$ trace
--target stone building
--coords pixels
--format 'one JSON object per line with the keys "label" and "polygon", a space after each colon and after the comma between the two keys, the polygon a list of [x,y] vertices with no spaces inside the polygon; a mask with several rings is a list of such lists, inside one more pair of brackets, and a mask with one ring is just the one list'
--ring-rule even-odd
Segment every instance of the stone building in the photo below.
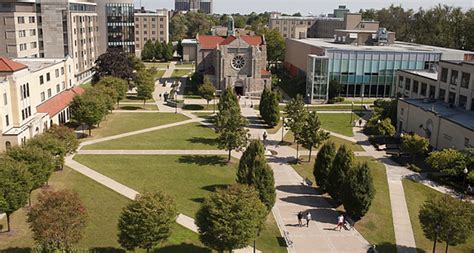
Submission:
{"label": "stone building", "polygon": [[211,80],[218,90],[222,90],[230,86],[234,88],[237,94],[242,95],[256,95],[261,93],[265,86],[271,87],[271,74],[267,69],[267,56],[265,40],[262,36],[242,35],[235,34],[233,27],[233,22],[229,26],[228,37],[202,35],[198,35],[196,41],[197,42],[196,49],[196,69]]}

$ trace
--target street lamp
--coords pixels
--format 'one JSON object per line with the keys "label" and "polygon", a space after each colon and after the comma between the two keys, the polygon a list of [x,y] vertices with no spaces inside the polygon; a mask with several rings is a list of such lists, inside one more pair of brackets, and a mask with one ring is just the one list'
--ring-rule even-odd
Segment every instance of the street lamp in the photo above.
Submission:
{"label": "street lamp", "polygon": [[282,130],[282,136],[281,141],[283,144],[284,139],[284,135],[285,123],[285,118],[283,115],[282,122],[282,128],[281,126]]}
{"label": "street lamp", "polygon": [[307,105],[307,109],[309,112],[309,105],[311,102],[311,96],[310,98],[311,94],[309,92],[307,95],[308,102]]}
{"label": "street lamp", "polygon": [[216,105],[216,92],[214,92],[213,95],[213,101],[214,103],[213,112],[215,115]]}
{"label": "street lamp", "polygon": [[351,106],[351,110],[350,117],[351,115],[350,124],[352,124],[353,120],[353,113],[354,107],[354,103],[352,100]]}
{"label": "street lamp", "polygon": [[466,184],[465,184],[467,176],[469,171],[468,170],[466,166],[463,171],[464,175],[463,184],[463,194],[461,196],[463,197],[460,199],[464,198],[466,193],[467,193],[465,185],[466,187]]}

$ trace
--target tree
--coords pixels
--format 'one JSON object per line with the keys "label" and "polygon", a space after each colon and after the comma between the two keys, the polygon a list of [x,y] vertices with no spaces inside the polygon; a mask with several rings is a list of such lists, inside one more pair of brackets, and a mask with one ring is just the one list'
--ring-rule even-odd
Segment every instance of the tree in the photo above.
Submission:
{"label": "tree", "polygon": [[155,43],[154,48],[154,56],[156,60],[162,60],[163,58],[163,46],[162,41],[161,43],[158,39]]}
{"label": "tree", "polygon": [[88,215],[85,206],[81,201],[78,194],[69,190],[50,191],[46,190],[39,195],[37,204],[33,205],[27,216],[27,220],[33,233],[33,237],[37,244],[41,246],[46,251],[52,251],[56,250],[65,251],[71,251],[73,244],[79,242],[83,235],[86,225]]}
{"label": "tree", "polygon": [[269,64],[274,64],[278,62],[283,62],[285,57],[285,46],[286,48],[285,40],[281,33],[276,28],[274,29],[265,28],[259,33],[265,37],[265,38],[267,53],[267,57]]}
{"label": "tree", "polygon": [[117,93],[113,88],[105,86],[96,86],[96,87],[89,89],[86,91],[87,95],[95,98],[98,99],[103,106],[103,117],[114,109],[114,106],[117,101],[118,97]]}
{"label": "tree", "polygon": [[246,150],[244,151],[240,160],[237,172],[237,177],[236,181],[241,184],[244,184],[255,187],[255,188],[259,194],[260,199],[265,205],[269,213],[275,202],[276,195],[275,191],[273,170],[271,168],[267,163],[265,156],[265,149],[263,143],[259,140],[252,140]]}
{"label": "tree", "polygon": [[339,95],[339,94],[342,89],[342,84],[338,81],[334,79],[330,81],[329,84],[328,98],[331,99],[332,99]]}
{"label": "tree", "polygon": [[211,82],[208,77],[204,77],[203,84],[200,85],[198,89],[198,93],[202,96],[201,97],[207,101],[207,105],[209,106],[209,102],[214,98],[216,90],[214,86]]}
{"label": "tree", "polygon": [[306,119],[307,115],[307,111],[304,107],[304,103],[303,99],[301,95],[297,95],[296,98],[291,99],[287,105],[285,110],[287,114],[287,119],[284,123],[286,128],[293,132],[295,140],[297,144],[297,159],[299,159],[298,155],[299,145],[301,142],[301,136]]}
{"label": "tree", "polygon": [[25,145],[19,146],[12,147],[7,151],[7,155],[16,161],[24,164],[31,176],[30,180],[29,199],[29,204],[31,207],[31,192],[36,189],[42,187],[49,179],[55,168],[55,161],[52,155],[48,152],[36,146],[30,145]]}
{"label": "tree", "polygon": [[137,74],[136,84],[137,90],[137,97],[143,100],[143,107],[145,107],[146,100],[150,99],[153,97],[153,93],[155,89],[154,81],[152,76],[146,71],[142,71]]}
{"label": "tree", "polygon": [[59,139],[55,137],[50,134],[41,134],[43,135],[38,135],[32,138],[27,141],[26,146],[31,147],[35,147],[48,152],[52,156],[54,160],[55,168],[63,168],[64,164],[64,160],[67,153],[67,150],[63,142]]}
{"label": "tree", "polygon": [[95,83],[99,81],[101,77],[106,76],[114,76],[126,80],[130,80],[134,78],[133,71],[133,64],[127,55],[122,49],[116,48],[108,48],[106,52],[98,57],[95,63],[94,74],[92,79],[92,83]]}
{"label": "tree", "polygon": [[331,197],[336,201],[341,201],[343,196],[343,186],[346,181],[347,176],[352,167],[353,167],[354,155],[351,149],[344,144],[340,146],[337,152],[332,165],[329,173],[328,184],[328,192]]}
{"label": "tree", "polygon": [[424,235],[430,240],[440,242],[446,242],[446,253],[448,250],[448,245],[454,246],[465,242],[472,234],[474,230],[474,209],[471,203],[462,201],[443,194],[442,196],[432,197],[428,198],[422,206],[418,215]]}
{"label": "tree", "polygon": [[182,60],[183,54],[183,49],[182,40],[179,40],[177,46],[177,53],[180,57]]}
{"label": "tree", "polygon": [[321,129],[321,123],[317,114],[315,110],[311,112],[310,111],[305,119],[306,122],[303,127],[301,134],[301,138],[302,146],[309,150],[309,161],[311,161],[312,149],[313,147],[316,148],[325,141],[329,138],[329,133]]}
{"label": "tree", "polygon": [[246,246],[257,237],[258,232],[263,228],[267,212],[265,206],[260,200],[256,191],[252,187],[237,184],[230,186],[226,189],[219,189],[204,201],[197,213],[195,222],[198,227],[200,240],[205,245],[220,252],[226,250],[230,251],[234,249],[242,248]]}
{"label": "tree", "polygon": [[142,60],[138,57],[133,54],[130,54],[128,58],[132,64],[132,66],[133,70],[137,72],[146,70],[146,67]]}
{"label": "tree", "polygon": [[394,126],[392,124],[390,118],[386,118],[380,121],[378,119],[377,122],[373,128],[373,134],[377,135],[392,136],[395,134],[396,130]]}
{"label": "tree", "polygon": [[126,96],[126,94],[128,90],[128,85],[127,81],[116,77],[110,76],[104,76],[94,85],[97,87],[104,86],[109,88],[113,90],[115,95],[116,96],[113,96],[114,100],[119,104],[120,100],[123,100]]}
{"label": "tree", "polygon": [[229,162],[231,158],[231,151],[236,150],[238,151],[247,146],[249,135],[248,130],[245,128],[248,124],[246,119],[241,115],[240,108],[237,102],[237,98],[232,89],[229,86],[224,92],[219,102],[218,107],[219,111],[214,119],[215,123],[215,130],[218,135],[217,141],[219,149],[226,149],[229,153],[228,158]]}
{"label": "tree", "polygon": [[171,229],[177,217],[177,211],[174,199],[168,195],[161,192],[150,192],[138,196],[134,201],[124,208],[120,216],[118,224],[119,231],[118,240],[121,246],[128,250],[132,251],[139,247],[147,250],[147,252],[168,239],[171,234]]}
{"label": "tree", "polygon": [[46,131],[45,135],[49,136],[58,140],[62,143],[62,146],[67,154],[71,154],[75,152],[79,146],[79,141],[78,141],[76,133],[71,129],[65,126],[58,125],[54,125]]}
{"label": "tree", "polygon": [[31,175],[23,164],[18,162],[7,156],[0,156],[0,213],[5,213],[7,220],[7,231],[10,232],[10,215],[15,211],[22,207],[27,203],[28,197],[31,187]]}
{"label": "tree", "polygon": [[410,135],[412,134],[406,134],[402,136],[401,149],[403,151],[408,153],[412,156],[413,162],[414,160],[416,155],[419,154],[423,154],[427,152],[428,150],[429,140],[420,136],[416,134]]}
{"label": "tree", "polygon": [[272,91],[268,89],[265,87],[262,93],[259,106],[260,115],[265,122],[267,124],[271,127],[277,126],[280,120],[279,95],[276,91]]}
{"label": "tree", "polygon": [[372,177],[370,171],[370,169],[367,163],[362,163],[364,164],[359,164],[349,171],[343,187],[342,201],[347,214],[351,217],[358,219],[364,216],[368,211],[375,196],[375,190]]}
{"label": "tree", "polygon": [[458,176],[463,175],[463,170],[467,167],[466,163],[467,157],[464,156],[463,152],[453,149],[449,148],[438,151],[431,152],[429,156],[426,160],[431,167],[437,170],[448,174],[454,176]]}
{"label": "tree", "polygon": [[80,123],[87,125],[89,130],[89,135],[91,135],[91,128],[95,125],[99,124],[103,119],[108,110],[108,106],[105,101],[104,98],[99,95],[88,91],[94,89],[88,89],[84,94],[80,95],[76,95],[70,105],[71,118]]}
{"label": "tree", "polygon": [[313,174],[315,178],[317,184],[322,191],[326,192],[330,186],[329,185],[329,176],[336,154],[336,147],[333,141],[328,141],[322,146],[317,155],[315,164],[314,165]]}
{"label": "tree", "polygon": [[163,50],[162,53],[164,55],[162,55],[165,61],[169,61],[173,59],[173,54],[174,50],[171,40],[167,45],[166,42],[163,42],[162,49]]}
{"label": "tree", "polygon": [[141,55],[142,60],[147,61],[149,61],[155,59],[155,48],[153,43],[151,40],[147,40],[144,45],[142,50]]}

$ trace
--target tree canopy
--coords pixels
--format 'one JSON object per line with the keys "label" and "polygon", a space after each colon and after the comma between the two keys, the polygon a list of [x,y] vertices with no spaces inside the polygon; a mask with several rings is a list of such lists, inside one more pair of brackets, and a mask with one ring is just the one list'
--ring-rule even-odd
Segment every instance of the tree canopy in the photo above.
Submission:
{"label": "tree canopy", "polygon": [[463,170],[467,167],[467,162],[468,156],[466,156],[460,151],[453,149],[449,148],[445,149],[431,152],[429,156],[426,160],[431,167],[439,171],[444,172],[450,175],[459,176],[463,174]]}
{"label": "tree canopy", "polygon": [[308,113],[305,119],[305,123],[303,126],[301,134],[301,140],[302,146],[309,150],[309,161],[311,161],[312,149],[319,147],[322,143],[328,139],[330,134],[322,129],[321,128],[321,123],[317,114],[316,111],[313,111]]}
{"label": "tree canopy", "polygon": [[280,118],[279,95],[277,91],[273,91],[265,87],[262,93],[260,100],[259,107],[259,111],[262,118],[265,122],[267,124],[271,127],[274,127],[279,124]]}
{"label": "tree canopy", "polygon": [[343,186],[346,181],[348,174],[353,167],[354,163],[354,155],[351,149],[345,145],[341,145],[338,150],[332,164],[331,169],[329,173],[328,184],[328,192],[332,198],[336,201],[341,201],[343,193]]}
{"label": "tree canopy", "polygon": [[198,92],[201,96],[202,98],[206,100],[208,105],[211,100],[214,99],[215,94],[216,90],[214,86],[208,77],[204,77],[203,82],[198,88]]}
{"label": "tree canopy", "polygon": [[353,218],[358,219],[364,216],[368,211],[375,196],[375,190],[372,177],[367,163],[363,163],[356,166],[348,172],[343,188],[342,201],[347,214]]}
{"label": "tree canopy", "polygon": [[129,80],[134,78],[133,71],[133,63],[124,51],[118,48],[108,48],[106,52],[98,57],[95,63],[94,70],[94,74],[92,79],[92,83],[96,83],[104,76],[112,76],[120,78],[125,80]]}
{"label": "tree canopy", "polygon": [[401,146],[401,150],[410,154],[411,154],[414,161],[416,155],[419,154],[423,154],[427,152],[429,144],[429,140],[416,134],[406,134],[402,136],[401,141],[402,139]]}
{"label": "tree canopy", "polygon": [[116,77],[110,76],[105,76],[100,78],[100,80],[94,85],[97,87],[105,86],[113,90],[114,91],[112,96],[111,96],[114,100],[114,101],[118,103],[126,97],[126,94],[128,90],[128,85],[127,81]]}
{"label": "tree canopy", "polygon": [[329,176],[332,166],[337,150],[335,144],[331,141],[327,141],[321,148],[318,152],[314,166],[313,172],[316,182],[319,187],[323,192],[327,192],[329,185]]}

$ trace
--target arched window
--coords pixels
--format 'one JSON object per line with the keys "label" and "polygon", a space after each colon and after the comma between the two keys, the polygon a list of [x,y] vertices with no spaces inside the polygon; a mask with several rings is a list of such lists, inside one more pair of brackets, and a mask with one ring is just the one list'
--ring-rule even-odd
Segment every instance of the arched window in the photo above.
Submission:
{"label": "arched window", "polygon": [[5,144],[6,150],[9,150],[11,147],[11,142],[10,141],[6,141]]}

